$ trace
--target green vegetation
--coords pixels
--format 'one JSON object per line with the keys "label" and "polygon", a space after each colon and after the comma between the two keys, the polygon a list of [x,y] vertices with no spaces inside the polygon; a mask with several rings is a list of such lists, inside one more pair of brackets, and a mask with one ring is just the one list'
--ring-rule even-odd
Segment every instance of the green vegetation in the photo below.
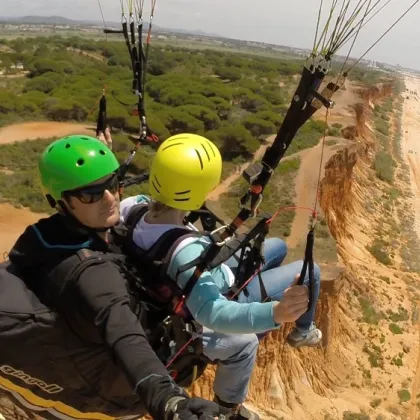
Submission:
{"label": "green vegetation", "polygon": [[[296,84],[289,76],[301,72],[301,62],[220,52],[210,50],[198,51],[168,45],[163,48],[151,48],[150,53],[146,89],[146,106],[150,128],[163,139],[178,132],[189,131],[207,135],[220,145],[230,161],[230,155],[249,157],[258,147],[260,137],[275,133],[287,108],[291,92]],[[0,59],[7,68],[11,63],[22,64],[27,73],[16,86],[15,79],[10,79],[0,91],[1,124],[20,119],[47,119],[59,121],[94,121],[97,113],[96,105],[105,84],[108,92],[108,113],[110,126],[130,132],[135,132],[139,120],[132,114],[136,99],[131,91],[132,73],[125,43],[117,41],[96,41],[73,37],[67,38],[51,37],[26,39],[0,40],[7,50],[0,52]],[[234,140],[241,140],[239,147],[231,152],[230,146]],[[313,128],[309,125],[303,132],[302,143],[309,142],[304,135]],[[234,135],[225,134],[229,128]],[[282,80],[284,87],[278,86]]]}
{"label": "green vegetation", "polygon": [[370,348],[366,343],[363,348],[363,351],[368,354],[368,359],[371,366],[372,367],[378,367],[383,368],[384,366],[384,362],[382,354],[380,347],[375,345],[376,344],[372,344],[371,343]]}
{"label": "green vegetation", "polygon": [[320,140],[323,136],[325,131],[325,126],[324,122],[318,121],[309,121],[304,124],[298,132],[296,136],[284,156],[288,156],[297,152],[301,150],[315,146]]}
{"label": "green vegetation", "polygon": [[[237,166],[249,160],[267,136],[276,133],[287,110],[291,94],[297,85],[293,75],[301,72],[302,64],[301,60],[279,59],[209,50],[194,50],[168,45],[150,50],[145,99],[149,127],[163,140],[173,134],[187,131],[204,135],[214,141],[220,148],[225,164],[223,177],[228,176]],[[120,161],[124,159],[132,146],[122,133],[137,134],[139,119],[133,114],[136,98],[131,92],[132,74],[125,44],[119,41],[98,41],[76,37],[63,38],[55,36],[0,40],[0,59],[3,71],[12,72],[11,67],[23,67],[22,77],[0,79],[0,126],[13,122],[45,119],[59,121],[95,122],[102,90],[106,85],[108,122],[114,133],[114,148]],[[39,186],[36,180],[36,162],[40,152],[51,139],[37,142],[0,146],[0,188],[3,197],[37,211],[50,211],[42,198],[38,198]],[[288,155],[317,144],[324,132],[324,124],[310,120],[302,127],[288,151]],[[138,154],[131,169],[135,173],[148,166],[152,150],[145,146]],[[291,162],[279,166],[278,175],[290,179],[300,164]],[[284,189],[279,200],[272,203],[291,205],[290,193],[286,191],[287,182],[283,182]],[[280,223],[284,220],[292,220],[294,213],[279,216]],[[265,196],[270,196],[270,186]]]}
{"label": "green vegetation", "polygon": [[377,239],[376,238],[372,245],[367,247],[368,251],[381,263],[386,265],[390,265],[392,262],[386,250],[387,245],[388,245],[385,241]]}
{"label": "green vegetation", "polygon": [[402,334],[403,332],[403,331],[398,325],[394,323],[390,323],[389,326],[389,330],[394,334]]}
{"label": "green vegetation", "polygon": [[365,322],[369,324],[373,324],[377,325],[382,318],[383,318],[383,314],[376,311],[372,305],[371,301],[366,297],[359,297],[358,299],[361,306],[362,312],[362,317],[361,321]]}
{"label": "green vegetation", "polygon": [[391,139],[391,127],[390,122],[393,110],[393,97],[388,97],[381,105],[377,104],[374,109],[374,123],[376,132],[380,142],[380,148],[375,157],[374,164],[374,168],[376,172],[376,176],[381,180],[392,184],[394,180],[394,172],[396,165],[396,163],[392,156]]}
{"label": "green vegetation", "polygon": [[394,176],[394,168],[396,164],[393,158],[386,152],[381,150],[376,154],[374,164],[375,171],[378,178],[389,183],[392,183]]}
{"label": "green vegetation", "polygon": [[[276,133],[288,108],[290,96],[296,85],[293,75],[301,72],[302,65],[301,61],[228,53],[211,50],[192,50],[168,45],[163,48],[151,48],[148,68],[145,99],[149,127],[163,140],[173,134],[187,131],[204,135],[213,140],[220,148],[225,161],[230,162],[240,159],[249,159],[266,136]],[[0,53],[0,59],[4,68],[21,64],[26,73],[17,79],[8,79],[0,85],[0,126],[14,121],[45,119],[59,121],[95,122],[97,113],[97,103],[105,86],[108,93],[108,122],[112,128],[133,134],[137,132],[139,122],[133,111],[136,105],[136,97],[131,93],[132,73],[125,43],[117,41],[96,41],[75,37],[65,38],[57,37],[1,40],[0,45],[6,47]],[[310,120],[301,128],[287,154],[316,145],[324,132],[324,124]]]}
{"label": "green vegetation", "polygon": [[[282,161],[276,170],[271,181],[266,188],[264,194],[264,211],[273,214],[279,209],[286,207],[294,206],[294,179],[300,166],[300,157],[295,158]],[[223,202],[223,211],[229,214],[233,214],[238,211],[238,202],[249,186],[242,178],[240,178],[232,184],[228,192],[222,195],[220,200]],[[271,226],[270,231],[272,235],[289,236],[295,212],[294,210],[286,210],[278,212]]]}
{"label": "green vegetation", "polygon": [[394,356],[391,361],[391,365],[392,364],[396,366],[399,367],[403,366],[403,362],[401,358]]}
{"label": "green vegetation", "polygon": [[370,416],[364,413],[358,413],[347,411],[346,410],[343,414],[343,420],[370,420]]}
{"label": "green vegetation", "polygon": [[400,305],[399,304],[398,311],[399,312],[394,312],[390,310],[387,311],[388,317],[391,321],[396,322],[405,321],[409,320],[409,314],[407,310],[405,308]]}
{"label": "green vegetation", "polygon": [[[250,160],[257,149],[266,142],[267,137],[276,133],[285,115],[302,69],[303,59],[295,57],[276,57],[206,48],[188,48],[168,43],[157,42],[151,45],[147,74],[145,102],[149,127],[162,140],[173,134],[187,131],[203,135],[214,141],[220,149],[224,160],[223,179],[238,170],[238,166]],[[120,40],[97,40],[91,38],[51,36],[9,39],[0,39],[0,68],[8,75],[14,73],[15,78],[0,77],[0,126],[14,122],[41,120],[95,122],[102,90],[106,86],[108,124],[113,128],[114,150],[121,162],[133,146],[125,135],[138,133],[139,119],[134,112],[137,98],[132,92],[132,73],[125,43]],[[41,196],[36,174],[36,163],[40,152],[51,139],[35,142],[0,146],[0,196],[18,205],[25,205],[36,211],[51,211]],[[300,158],[291,158],[281,163],[264,193],[264,211],[273,212],[280,208],[294,206],[294,180],[300,165]],[[327,126],[323,122],[310,119],[300,128],[286,154],[289,158],[297,152],[315,146],[324,135],[338,136],[343,126],[337,123]],[[247,186],[240,178],[222,198],[221,213],[230,214],[236,213],[238,200]],[[271,233],[288,237],[296,211],[290,210],[277,213]],[[135,173],[148,166],[154,149],[146,146],[140,149],[130,170]],[[335,252],[326,222],[320,223],[316,234],[326,245],[326,252]],[[365,68],[355,68],[354,77],[361,82],[373,77],[377,82],[383,74],[374,74]],[[131,187],[127,194],[147,191],[145,186]],[[338,74],[334,66],[330,75]]]}
{"label": "green vegetation", "polygon": [[385,182],[378,184],[382,192],[374,198],[369,206],[381,216],[377,218],[374,230],[375,236],[371,244],[365,248],[382,264],[392,266],[395,255],[399,253],[403,261],[403,268],[420,269],[420,264],[417,257],[419,248],[417,236],[412,228],[414,220],[413,211],[400,201],[408,196],[409,185],[408,168],[403,161],[401,148],[402,132],[401,120],[402,114],[402,101],[399,93],[405,89],[401,80],[396,80],[394,84],[394,92],[375,106],[372,114],[377,140],[378,140],[376,152],[372,166],[378,179]]}
{"label": "green vegetation", "polygon": [[398,396],[400,400],[400,402],[406,402],[410,400],[411,399],[411,395],[409,391],[406,389],[400,389],[398,392]]}

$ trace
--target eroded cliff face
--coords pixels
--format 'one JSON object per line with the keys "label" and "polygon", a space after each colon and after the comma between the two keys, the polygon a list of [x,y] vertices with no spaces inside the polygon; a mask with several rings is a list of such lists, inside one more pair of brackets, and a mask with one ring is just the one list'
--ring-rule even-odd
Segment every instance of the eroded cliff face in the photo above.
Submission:
{"label": "eroded cliff face", "polygon": [[349,220],[354,212],[356,207],[359,203],[358,197],[362,187],[355,182],[354,171],[364,171],[365,166],[370,166],[376,150],[376,143],[369,127],[369,122],[373,107],[375,102],[390,95],[393,87],[391,83],[382,85],[372,86],[367,89],[358,91],[362,101],[353,106],[356,124],[346,127],[342,130],[346,139],[351,140],[347,147],[335,154],[325,165],[325,174],[320,187],[320,204],[325,215],[331,233],[338,243],[344,235],[349,235]]}
{"label": "eroded cliff face", "polygon": [[[355,339],[355,332],[347,325],[346,318],[352,315],[347,313],[345,299],[343,290],[351,290],[358,283],[351,269],[343,260],[338,266],[322,267],[323,278],[320,298],[318,302],[316,321],[323,333],[323,345],[319,348],[295,350],[287,345],[285,338],[291,329],[290,325],[284,326],[278,331],[272,333],[261,343],[258,353],[257,365],[254,372],[247,403],[258,411],[263,419],[312,419],[337,418],[330,413],[337,413],[333,399],[342,388],[343,380],[349,372],[348,360],[342,351],[343,344]],[[355,125],[343,128],[343,137],[349,140],[347,146],[332,157],[326,164],[325,175],[320,187],[320,203],[326,218],[331,233],[336,240],[340,254],[340,239],[351,237],[350,228],[353,215],[360,203],[360,195],[363,187],[356,182],[355,171],[361,171],[371,165],[376,146],[369,127],[370,116],[375,102],[391,94],[392,84],[371,87],[359,92],[360,102],[354,105]],[[191,390],[194,395],[212,399],[212,384],[214,377],[214,367],[209,367],[203,376],[196,383]]]}
{"label": "eroded cliff face", "polygon": [[[319,396],[317,404],[322,404],[323,398],[327,399],[333,395],[331,390],[340,383],[340,377],[344,372],[343,368],[335,372],[336,359],[337,339],[340,335],[338,318],[339,304],[338,296],[346,275],[340,267],[329,271],[329,277],[322,282],[321,293],[317,308],[316,323],[323,332],[323,344],[321,348],[296,350],[287,345],[285,338],[291,329],[290,324],[271,334],[261,342],[250,388],[247,403],[256,408],[263,418],[270,419],[308,419],[308,404]],[[214,366],[208,368],[204,375],[193,385],[192,394],[208,399],[213,398],[212,385],[214,378]]]}

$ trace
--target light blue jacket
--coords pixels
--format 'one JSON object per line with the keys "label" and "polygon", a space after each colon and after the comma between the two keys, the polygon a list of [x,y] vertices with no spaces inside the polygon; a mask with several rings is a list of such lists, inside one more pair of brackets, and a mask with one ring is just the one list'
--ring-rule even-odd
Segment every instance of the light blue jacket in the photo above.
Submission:
{"label": "light blue jacket", "polygon": [[[217,332],[228,333],[258,333],[277,328],[273,318],[273,308],[274,302],[260,303],[240,303],[226,299],[222,294],[228,291],[233,279],[233,272],[224,264],[208,272],[204,272],[194,287],[186,302],[188,308],[197,322]],[[210,244],[210,240],[205,237],[188,239],[178,247],[172,258],[168,271],[169,276],[183,289],[193,273],[194,267],[182,273],[175,280],[177,269],[181,266],[188,263],[198,257]],[[177,226],[171,225],[160,225],[148,224],[142,219],[135,228],[133,238],[136,245],[144,249],[149,249],[164,232]],[[122,222],[125,218],[131,207],[138,203],[147,203],[151,200],[146,196],[140,195],[134,197],[130,197],[123,200],[120,205]]]}

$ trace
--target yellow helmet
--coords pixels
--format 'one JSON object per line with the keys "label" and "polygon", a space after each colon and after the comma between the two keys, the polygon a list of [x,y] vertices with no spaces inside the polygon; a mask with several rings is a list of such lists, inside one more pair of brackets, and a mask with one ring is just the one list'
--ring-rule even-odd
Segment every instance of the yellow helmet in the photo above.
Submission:
{"label": "yellow helmet", "polygon": [[149,188],[150,194],[153,199],[176,209],[190,211],[199,209],[205,201],[207,195],[220,183],[222,168],[222,159],[218,148],[209,140],[199,135],[185,133],[176,135],[169,138],[162,143],[157,151],[151,166],[149,181]]}

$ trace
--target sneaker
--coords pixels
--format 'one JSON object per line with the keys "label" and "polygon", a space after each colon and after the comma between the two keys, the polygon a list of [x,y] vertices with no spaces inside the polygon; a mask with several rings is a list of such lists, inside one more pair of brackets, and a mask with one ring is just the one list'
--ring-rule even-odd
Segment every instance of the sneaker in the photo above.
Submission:
{"label": "sneaker", "polygon": [[225,419],[228,420],[260,420],[260,417],[256,413],[251,411],[241,404],[238,408],[234,409],[229,413],[226,415]]}
{"label": "sneaker", "polygon": [[292,331],[287,337],[288,344],[295,348],[306,347],[304,346],[311,347],[317,346],[321,342],[322,338],[322,332],[313,325],[308,332],[302,332],[295,328]]}
{"label": "sneaker", "polygon": [[241,404],[227,403],[223,401],[215,394],[213,401],[223,407],[227,408],[232,410],[225,416],[219,416],[219,420],[260,420],[260,417],[255,413],[249,410]]}

